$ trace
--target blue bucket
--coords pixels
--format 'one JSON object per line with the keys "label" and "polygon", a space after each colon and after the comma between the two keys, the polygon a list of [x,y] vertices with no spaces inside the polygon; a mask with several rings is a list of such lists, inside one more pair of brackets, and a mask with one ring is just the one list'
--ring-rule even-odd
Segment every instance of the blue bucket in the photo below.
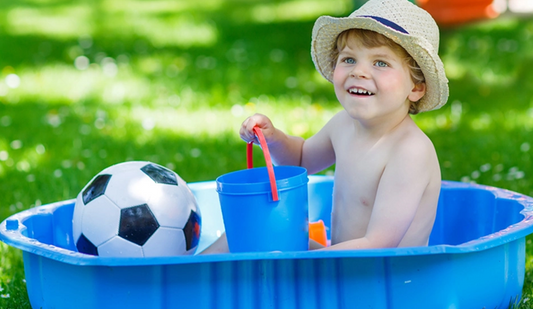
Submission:
{"label": "blue bucket", "polygon": [[274,202],[267,167],[253,168],[229,173],[221,176],[216,179],[217,188],[230,252],[295,251],[301,251],[308,250],[309,235],[308,230],[308,184],[307,170],[301,167],[293,166],[275,166],[274,170],[279,200]]}

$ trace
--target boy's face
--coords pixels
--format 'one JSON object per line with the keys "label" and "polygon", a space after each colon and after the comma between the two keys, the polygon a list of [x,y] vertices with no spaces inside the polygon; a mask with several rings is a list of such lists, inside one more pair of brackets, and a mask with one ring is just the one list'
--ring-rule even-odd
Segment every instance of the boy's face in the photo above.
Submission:
{"label": "boy's face", "polygon": [[353,119],[368,120],[374,119],[385,120],[383,117],[394,115],[405,116],[409,112],[410,101],[418,101],[425,93],[425,84],[415,85],[411,78],[409,69],[401,57],[389,47],[383,46],[372,48],[364,47],[357,38],[349,38],[345,47],[339,54],[333,76],[333,82],[337,99]]}

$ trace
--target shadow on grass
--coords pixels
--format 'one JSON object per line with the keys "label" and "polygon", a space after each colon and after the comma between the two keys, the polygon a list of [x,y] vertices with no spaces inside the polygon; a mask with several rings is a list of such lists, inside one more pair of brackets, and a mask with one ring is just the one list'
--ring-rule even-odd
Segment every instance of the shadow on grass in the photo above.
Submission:
{"label": "shadow on grass", "polygon": [[[81,42],[86,38],[84,33],[63,36],[48,34],[39,34],[29,30],[25,33],[15,34],[8,30],[9,9],[14,10],[17,6],[4,3],[3,30],[0,34],[0,45],[11,47],[0,49],[0,68],[12,67],[14,72],[30,68],[37,70],[43,66],[58,63],[73,65],[75,58],[82,55],[98,65],[104,57],[110,57],[118,61],[127,61],[135,72],[152,81],[165,80],[172,92],[180,92],[184,83],[195,92],[210,93],[211,102],[197,102],[199,104],[231,106],[236,103],[246,103],[249,98],[265,94],[276,96],[289,94],[310,96],[312,101],[327,104],[334,101],[334,95],[327,83],[316,81],[316,73],[310,57],[311,31],[315,18],[297,21],[283,21],[264,23],[253,20],[251,10],[261,2],[227,2],[213,10],[172,13],[167,12],[146,14],[147,27],[153,26],[156,36],[157,23],[149,23],[154,20],[167,20],[169,27],[180,21],[193,19],[214,29],[215,42],[184,45],[174,42],[156,44],[150,40],[150,36],[136,24],[119,26],[123,20],[133,22],[136,12],[104,10],[105,1],[92,1],[89,43]],[[30,6],[34,10],[40,9],[51,10],[62,6],[75,6],[76,2],[62,1]],[[244,102],[236,102],[229,94],[239,93],[238,98]],[[149,60],[155,62],[148,68],[141,63]],[[4,69],[4,75],[10,73],[10,69]],[[21,4],[20,9],[27,8]],[[235,10],[243,14],[237,15]]]}

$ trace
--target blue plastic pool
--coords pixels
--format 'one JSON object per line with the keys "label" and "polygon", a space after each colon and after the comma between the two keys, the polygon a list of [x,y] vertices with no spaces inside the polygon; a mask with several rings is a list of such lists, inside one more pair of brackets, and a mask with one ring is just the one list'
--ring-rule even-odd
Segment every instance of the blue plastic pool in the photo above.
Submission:
{"label": "blue plastic pool", "polygon": [[[533,198],[497,188],[444,181],[437,217],[428,247],[326,252],[243,253],[201,256],[189,256],[166,258],[103,258],[75,253],[71,232],[71,221],[74,204],[73,200],[42,206],[13,215],[0,224],[0,240],[23,251],[23,255],[28,294],[33,308],[77,309],[92,308],[223,308],[233,309],[288,308],[321,308],[507,308],[510,303],[520,299],[525,274],[525,236],[533,232]],[[211,243],[224,229],[214,181],[189,184],[197,198],[203,214],[201,250]],[[332,178],[323,176],[309,176],[310,221],[321,219],[328,225],[331,205]]]}

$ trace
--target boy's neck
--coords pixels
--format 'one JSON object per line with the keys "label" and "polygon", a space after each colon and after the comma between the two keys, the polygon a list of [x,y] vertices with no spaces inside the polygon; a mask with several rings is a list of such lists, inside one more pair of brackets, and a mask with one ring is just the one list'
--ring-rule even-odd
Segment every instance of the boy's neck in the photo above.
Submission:
{"label": "boy's neck", "polygon": [[399,128],[403,124],[407,122],[414,122],[408,113],[402,117],[383,119],[361,120],[354,120],[354,126],[358,133],[361,137],[365,137],[369,139],[378,139],[394,131]]}

